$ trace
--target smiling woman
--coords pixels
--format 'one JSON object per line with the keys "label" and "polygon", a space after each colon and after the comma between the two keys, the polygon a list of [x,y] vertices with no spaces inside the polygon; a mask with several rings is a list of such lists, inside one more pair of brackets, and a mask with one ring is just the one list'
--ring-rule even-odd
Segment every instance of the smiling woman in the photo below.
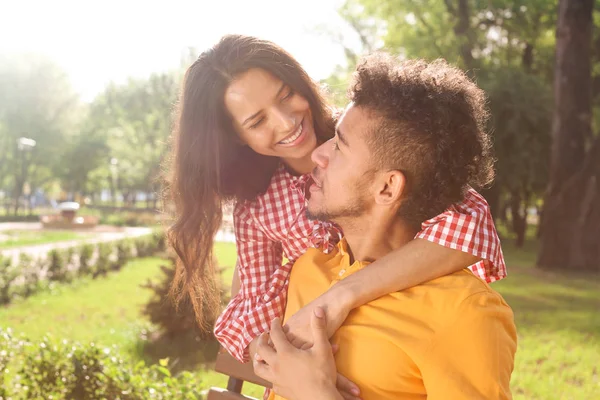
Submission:
{"label": "smiling woman", "polygon": [[258,154],[279,157],[293,170],[302,173],[309,173],[313,167],[310,157],[311,153],[317,146],[317,139],[314,129],[310,105],[306,98],[299,94],[290,86],[263,69],[256,68],[248,71],[236,78],[226,90],[224,99],[226,107],[232,117],[233,124],[240,139]]}
{"label": "smiling woman", "polygon": [[[181,261],[173,287],[179,299],[189,292],[200,322],[211,320],[210,315],[218,312],[217,276],[210,262],[213,239],[221,223],[223,202],[233,198],[239,205],[273,189],[281,202],[289,206],[288,215],[297,215],[304,203],[299,194],[289,188],[291,182],[312,169],[310,155],[316,146],[332,137],[334,130],[333,112],[325,103],[318,87],[291,55],[273,43],[248,36],[227,35],[211,49],[203,53],[187,71],[182,88],[176,129],[173,134],[173,148],[169,189],[169,195],[175,206],[174,222],[169,232],[169,239]],[[272,248],[267,255],[269,267],[281,264],[281,249]],[[307,246],[307,233],[312,225],[306,222],[298,232],[296,237],[302,237],[301,249]],[[283,190],[296,197],[284,201],[280,196]],[[239,206],[235,214],[239,216]],[[237,222],[236,229],[242,226]]]}

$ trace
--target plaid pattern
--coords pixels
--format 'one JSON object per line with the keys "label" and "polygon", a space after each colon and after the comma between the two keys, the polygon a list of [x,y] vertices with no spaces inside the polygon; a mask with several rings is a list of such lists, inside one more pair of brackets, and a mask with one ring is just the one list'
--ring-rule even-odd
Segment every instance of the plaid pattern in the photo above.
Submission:
{"label": "plaid pattern", "polygon": [[[241,283],[240,291],[230,302],[216,322],[214,333],[219,342],[236,358],[244,363],[248,361],[248,346],[253,339],[269,329],[272,318],[283,316],[286,304],[288,281],[293,262],[304,253],[307,248],[314,247],[327,251],[335,246],[341,237],[341,231],[334,224],[308,220],[305,213],[306,203],[305,192],[310,175],[299,177],[291,175],[282,164],[274,175],[267,191],[252,201],[241,202],[236,205],[234,212],[234,220],[238,257],[237,266]],[[422,230],[416,237],[476,255],[484,260],[470,267],[475,274],[490,283],[506,276],[506,269],[499,241],[487,203],[483,197],[471,188],[462,203],[454,205],[443,213],[423,223]],[[282,265],[284,256],[290,261]]]}

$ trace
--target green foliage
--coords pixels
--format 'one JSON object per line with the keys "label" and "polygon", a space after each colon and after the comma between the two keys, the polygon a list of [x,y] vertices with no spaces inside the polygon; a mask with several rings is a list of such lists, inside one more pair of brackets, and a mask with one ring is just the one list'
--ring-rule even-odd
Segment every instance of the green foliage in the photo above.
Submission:
{"label": "green foliage", "polygon": [[[170,296],[170,288],[175,275],[175,259],[170,259],[170,266],[161,266],[162,275],[162,279],[154,282],[149,280],[142,287],[149,289],[153,292],[153,296],[143,309],[143,313],[154,325],[159,327],[161,333],[171,338],[184,335],[191,332],[200,336],[207,335],[199,330],[193,308],[188,301],[184,301],[176,307]],[[222,290],[222,303],[225,304],[228,300],[228,296],[226,292]],[[214,325],[214,321],[209,321],[210,326]],[[217,260],[212,261],[217,265]]]}
{"label": "green foliage", "polygon": [[523,197],[541,196],[546,188],[550,150],[551,110],[552,103],[551,88],[537,76],[526,72],[519,68],[502,68],[487,74],[482,84],[488,95],[492,117],[492,129],[494,140],[494,148],[497,158],[497,175],[496,182],[508,193],[520,192]]}
{"label": "green foliage", "polygon": [[150,237],[146,236],[146,237],[139,238],[135,241],[135,245],[137,257],[146,257],[151,255],[153,251],[153,245],[154,241],[152,237]]}
{"label": "green foliage", "polygon": [[91,264],[91,259],[94,253],[94,246],[90,244],[85,244],[79,247],[79,263],[78,274],[82,276],[93,275],[93,268]]}
{"label": "green foliage", "polygon": [[[72,89],[66,73],[54,63],[44,57],[31,55],[13,56],[0,56],[0,187],[10,190],[16,198],[22,196],[25,182],[29,183],[32,188],[46,187],[53,181],[53,175],[57,172],[68,137],[75,129],[80,113],[77,96]],[[19,148],[18,142],[20,137],[26,137],[36,141],[36,146],[32,148]],[[19,205],[17,201],[13,199],[13,205]]]}
{"label": "green foliage", "polygon": [[[445,59],[461,67],[485,89],[489,95],[492,120],[490,130],[493,134],[497,164],[497,178],[493,188],[485,193],[495,217],[509,206],[516,222],[512,228],[519,233],[519,242],[523,243],[523,235],[526,229],[526,209],[540,198],[547,184],[550,147],[551,106],[551,89],[554,60],[557,2],[550,0],[517,1],[495,0],[490,1],[468,0],[463,2],[435,0],[346,0],[339,13],[354,30],[360,40],[361,49],[347,49],[349,69],[355,65],[358,53],[370,52],[375,48],[383,48],[406,58]],[[348,76],[348,72],[340,68],[325,82],[338,87]]]}
{"label": "green foliage", "polygon": [[31,215],[20,214],[18,215],[0,215],[0,223],[9,222],[39,222],[40,216],[35,214]]}
{"label": "green foliage", "polygon": [[101,224],[116,226],[141,227],[158,225],[157,214],[148,212],[111,212],[109,213],[102,213],[100,220]]}
{"label": "green foliage", "polygon": [[154,325],[158,326],[162,333],[170,337],[178,336],[191,331],[199,333],[193,309],[189,303],[184,303],[177,308],[170,299],[169,290],[175,274],[174,260],[171,260],[171,265],[167,266],[161,266],[162,275],[162,279],[154,282],[150,281],[141,286],[148,289],[153,292],[153,297],[144,307],[142,312]]}
{"label": "green foliage", "polygon": [[12,264],[12,259],[8,257],[4,257],[0,256],[0,304],[6,304],[10,302],[12,298],[13,293],[12,286],[13,282],[18,278],[19,274],[16,267]]}
{"label": "green foliage", "polygon": [[50,281],[64,282],[70,279],[69,275],[68,264],[70,260],[69,254],[67,251],[59,249],[52,249],[48,254],[48,277]]}
{"label": "green foliage", "polygon": [[132,241],[128,239],[123,239],[116,242],[117,253],[117,257],[113,269],[118,270],[129,261],[132,257]]}
{"label": "green foliage", "polygon": [[[124,239],[116,241],[99,243],[98,245],[90,244],[62,249],[52,249],[45,257],[34,259],[25,253],[21,253],[17,264],[13,266],[12,259],[0,256],[0,304],[8,304],[16,294],[21,297],[29,297],[48,285],[40,281],[40,271],[46,270],[48,281],[53,282],[69,283],[78,276],[82,277],[91,276],[95,278],[120,269],[134,256],[134,249],[138,257],[146,257],[165,250],[165,238],[163,232],[158,230],[151,234],[131,239]],[[14,282],[22,278],[17,286]]]}
{"label": "green foliage", "polygon": [[[93,343],[86,345],[65,340],[59,341],[46,337],[38,341],[30,341],[22,337],[14,338],[10,330],[0,329],[0,366],[3,372],[2,379],[4,380],[0,393],[4,398],[23,399],[68,399],[89,400],[102,398],[128,400],[163,399],[201,399],[202,384],[189,373],[185,372],[173,377],[168,368],[168,361],[164,360],[160,364],[147,367],[143,363],[133,364],[125,361],[114,348],[100,348]],[[12,384],[8,383],[4,373],[9,367],[16,371]]]}
{"label": "green foliage", "polygon": [[24,280],[21,288],[20,293],[22,297],[28,297],[39,290],[40,286],[39,265],[36,264],[31,256],[26,253],[21,253],[19,256],[19,270]]}
{"label": "green foliage", "polygon": [[[159,189],[157,185],[162,160],[167,149],[167,142],[171,127],[171,109],[177,98],[179,76],[174,73],[152,74],[148,79],[132,79],[121,85],[110,84],[94,101],[90,106],[90,111],[85,124],[85,130],[92,139],[88,139],[78,149],[74,149],[73,154],[79,160],[76,165],[85,164],[85,150],[94,151],[95,162],[92,169],[87,168],[86,178],[94,178],[86,184],[88,190],[98,189],[98,185],[93,180],[102,181],[114,191],[119,191],[125,195],[132,195],[134,191],[139,190],[155,194]],[[94,145],[91,140],[103,143],[103,147]],[[114,164],[109,164],[109,160],[114,160]],[[80,181],[85,181],[82,174]]]}
{"label": "green foliage", "polygon": [[97,250],[98,254],[95,265],[94,277],[103,276],[107,274],[111,268],[111,256],[113,252],[113,248],[109,242],[98,243]]}

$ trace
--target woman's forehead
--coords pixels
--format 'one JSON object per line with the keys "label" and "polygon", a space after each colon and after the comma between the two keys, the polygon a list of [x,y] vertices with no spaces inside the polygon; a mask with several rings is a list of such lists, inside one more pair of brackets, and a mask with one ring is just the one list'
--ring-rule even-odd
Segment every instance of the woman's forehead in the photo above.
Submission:
{"label": "woman's forehead", "polygon": [[235,78],[226,90],[224,99],[226,106],[231,113],[240,119],[239,123],[270,104],[278,95],[285,86],[283,82],[267,71],[256,68],[247,71]]}

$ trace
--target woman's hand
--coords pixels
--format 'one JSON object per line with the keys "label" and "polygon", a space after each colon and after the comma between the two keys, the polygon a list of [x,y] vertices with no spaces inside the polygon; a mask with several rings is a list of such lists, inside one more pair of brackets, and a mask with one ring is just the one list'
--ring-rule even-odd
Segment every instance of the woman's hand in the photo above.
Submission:
{"label": "woman's hand", "polygon": [[[269,344],[269,335],[264,334],[259,338],[257,346],[257,354],[253,361],[255,373],[259,376],[273,383],[273,388],[278,395],[294,400],[315,399],[329,400],[336,399],[345,399],[352,400],[359,399],[354,394],[358,395],[358,388],[348,380],[337,373],[332,348],[328,340],[326,320],[326,314],[321,308],[316,307],[311,315],[310,328],[310,341],[314,345],[309,349],[298,349],[289,342],[280,324],[279,318],[274,320],[271,327],[270,339],[273,345]],[[340,391],[338,386],[345,387],[347,391]]]}
{"label": "woman's hand", "polygon": [[327,335],[329,339],[342,325],[351,310],[351,299],[344,293],[340,290],[336,290],[337,285],[326,292],[302,308],[288,319],[283,329],[289,341],[296,347],[300,349],[310,348],[312,345],[312,337],[310,321],[315,309],[320,308],[325,311],[326,319]]}

